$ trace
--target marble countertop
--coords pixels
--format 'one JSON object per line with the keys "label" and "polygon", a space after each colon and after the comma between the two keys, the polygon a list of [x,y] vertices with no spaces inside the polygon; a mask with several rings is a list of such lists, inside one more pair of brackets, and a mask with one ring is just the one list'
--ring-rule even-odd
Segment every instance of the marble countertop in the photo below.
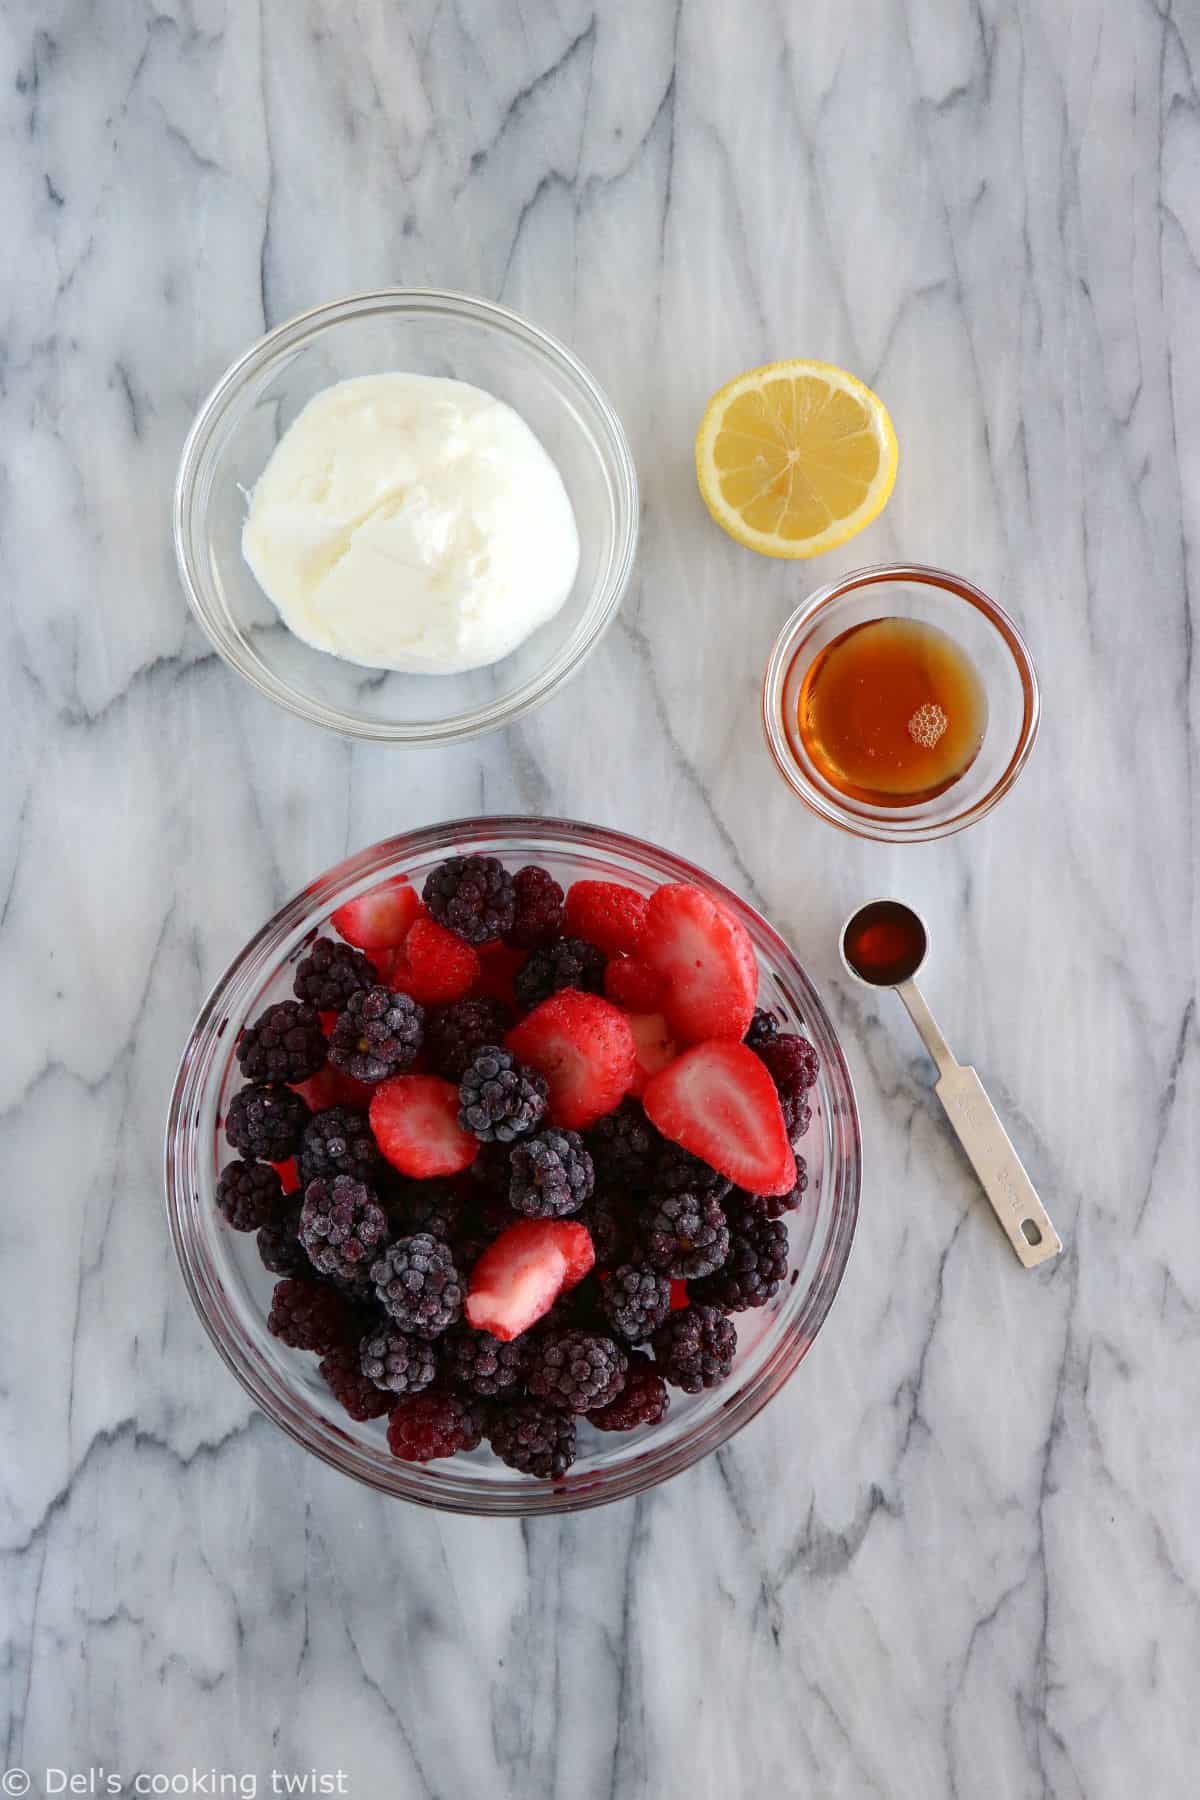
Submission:
{"label": "marble countertop", "polygon": [[[316,1771],[363,1800],[708,1796],[1192,1796],[1198,1779],[1200,1301],[1196,597],[1200,389],[1200,16],[1188,6],[950,0],[581,3],[16,0],[4,10],[1,206],[9,248],[0,367],[0,545],[5,591],[0,986],[4,994],[0,1542],[4,1760],[56,1793],[54,1770],[241,1778]],[[723,1453],[639,1502],[529,1526],[437,1517],[361,1492],[300,1452],[257,1413],[209,1348],[178,1279],[159,1200],[163,1114],[179,1047],[205,990],[257,923],[317,870],[388,832],[449,816],[509,810],[575,814],[661,840],[753,896],[805,958],[841,1030],[862,1106],[869,1162],[857,1247],[827,1328],[788,1390]],[[620,620],[571,689],[507,734],[433,754],[352,745],[284,717],[221,665],[191,621],[174,571],[168,503],[182,436],[208,385],[263,327],[343,291],[394,283],[449,285],[501,299],[563,337],[596,373],[626,422],[644,486],[642,550]],[[756,691],[771,638],[807,586],[894,555],[955,568],[1001,598],[1027,631],[1046,689],[1043,736],[1027,774],[992,819],[956,840],[899,851],[849,841],[809,818],[772,774],[758,733]],[[809,569],[758,560],[710,526],[694,487],[690,439],[709,391],[746,365],[795,353],[847,364],[884,394],[903,447],[895,498],[864,537]],[[1068,1245],[1056,1266],[1025,1275],[995,1228],[931,1097],[931,1071],[891,997],[874,1004],[838,973],[834,932],[851,903],[882,890],[910,896],[932,924],[928,993],[952,1040],[990,1084]]]}

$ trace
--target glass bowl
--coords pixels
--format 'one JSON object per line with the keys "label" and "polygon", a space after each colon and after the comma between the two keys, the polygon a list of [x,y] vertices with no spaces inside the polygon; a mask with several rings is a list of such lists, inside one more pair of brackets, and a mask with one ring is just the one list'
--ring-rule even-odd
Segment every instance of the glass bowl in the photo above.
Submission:
{"label": "glass bowl", "polygon": [[[224,660],[263,694],[302,718],[357,738],[406,743],[448,743],[504,726],[542,702],[578,669],[615,615],[632,569],[638,529],[638,488],[631,454],[617,415],[583,366],[556,340],[501,306],[438,290],[394,289],[368,293],[320,306],[275,328],[226,372],[201,408],[183,449],[174,500],[174,545],[183,585],[200,624]],[[248,496],[280,438],[315,393],[338,380],[392,370],[452,377],[479,385],[508,403],[525,419],[557,465],[575,511],[581,555],[574,587],[561,611],[509,656],[488,668],[444,677],[364,668],[313,648],[288,631],[241,556],[241,534]]]}
{"label": "glass bowl", "polygon": [[[742,901],[685,860],[631,837],[577,822],[516,818],[468,819],[416,831],[361,852],[311,883],[257,933],[217,984],[188,1039],[175,1084],[166,1134],[166,1202],[172,1236],[189,1294],[219,1353],[258,1405],[301,1445],[344,1473],[388,1494],[440,1509],[474,1514],[523,1515],[579,1510],[638,1493],[684,1469],[728,1440],[776,1394],[801,1362],[828,1313],[846,1266],[857,1219],[861,1169],[860,1127],[851,1080],[830,1019],[796,958],[772,927]],[[553,1484],[524,1477],[502,1465],[488,1449],[424,1466],[397,1461],[388,1450],[383,1421],[357,1425],[337,1406],[319,1376],[315,1358],[287,1349],[267,1332],[265,1321],[274,1278],[259,1263],[254,1236],[229,1230],[213,1203],[218,1170],[231,1156],[218,1129],[230,1096],[241,1083],[233,1048],[246,1019],[291,992],[292,968],[335,907],[390,875],[405,874],[417,885],[447,853],[469,851],[498,855],[513,869],[533,860],[549,868],[564,886],[582,877],[618,880],[647,893],[664,881],[693,880],[712,890],[748,927],[759,959],[761,1004],[776,1008],[788,1027],[801,1023],[821,1054],[821,1075],[812,1099],[813,1119],[801,1146],[810,1176],[803,1206],[788,1218],[792,1250],[791,1277],[767,1308],[738,1315],[739,1351],[734,1372],[723,1386],[694,1397],[674,1391],[665,1421],[624,1435],[580,1427],[580,1457],[566,1476]]]}
{"label": "glass bowl", "polygon": [[[1040,689],[1029,650],[1012,619],[982,591],[949,572],[916,565],[878,565],[857,571],[813,593],[792,616],[776,641],[767,667],[762,696],[763,724],[769,748],[784,779],[812,811],[830,823],[861,837],[893,842],[931,841],[964,829],[988,813],[1015,783],[1032,751],[1040,719]],[[879,807],[843,794],[822,775],[804,749],[796,728],[797,704],[803,679],[816,656],[834,639],[852,627],[882,617],[910,618],[941,628],[969,655],[986,691],[988,717],[982,746],[966,773],[942,793],[910,806]]]}

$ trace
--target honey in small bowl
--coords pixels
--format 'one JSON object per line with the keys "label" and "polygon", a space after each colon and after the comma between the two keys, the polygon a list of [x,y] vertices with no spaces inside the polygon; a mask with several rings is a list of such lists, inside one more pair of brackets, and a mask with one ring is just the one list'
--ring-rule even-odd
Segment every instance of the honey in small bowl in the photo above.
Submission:
{"label": "honey in small bowl", "polygon": [[881,807],[913,806],[942,793],[965,775],[981,749],[987,722],[987,696],[974,664],[953,638],[939,628],[916,619],[893,617],[860,622],[835,638],[817,655],[804,677],[796,705],[796,727],[803,750],[826,781],[844,795]]}

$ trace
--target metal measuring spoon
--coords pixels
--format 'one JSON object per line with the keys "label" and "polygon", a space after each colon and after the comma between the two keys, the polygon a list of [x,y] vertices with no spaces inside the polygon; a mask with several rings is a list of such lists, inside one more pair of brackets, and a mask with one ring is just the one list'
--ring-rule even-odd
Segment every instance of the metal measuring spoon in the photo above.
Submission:
{"label": "metal measuring spoon", "polygon": [[1009,1241],[1024,1267],[1033,1268],[1061,1253],[1062,1243],[974,1068],[957,1063],[915,981],[928,949],[928,934],[923,920],[911,907],[892,899],[879,899],[859,908],[843,925],[840,941],[842,961],[850,974],[865,985],[896,990],[940,1074],[934,1089]]}

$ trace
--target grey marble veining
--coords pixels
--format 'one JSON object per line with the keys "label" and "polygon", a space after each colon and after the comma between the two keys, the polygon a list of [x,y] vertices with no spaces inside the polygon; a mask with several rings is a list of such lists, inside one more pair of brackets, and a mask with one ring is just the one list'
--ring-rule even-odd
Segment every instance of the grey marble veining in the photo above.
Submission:
{"label": "grey marble veining", "polygon": [[[10,1766],[152,1771],[338,1771],[366,1798],[788,1796],[1185,1798],[1198,1790],[1200,1316],[1196,568],[1200,544],[1200,17],[1192,5],[907,0],[581,5],[572,0],[12,1],[0,20],[0,210],[9,247],[0,338],[0,558],[5,596],[0,901],[4,1187],[0,1324],[0,1717]],[[191,1318],[160,1213],[160,1131],[178,1047],[206,988],[259,921],[316,870],[391,830],[475,810],[561,811],[662,839],[742,888],[792,937],[832,1007],[858,1084],[870,1159],[859,1238],[835,1312],[792,1386],[721,1455],[637,1503],[528,1527],[437,1518],[360,1493],[293,1447],[252,1409]],[[644,486],[643,548],[621,619],[571,690],[505,736],[428,755],[346,745],[269,709],[221,666],[191,623],[173,570],[168,501],[181,438],[207,386],[262,328],[323,297],[393,282],[452,285],[502,299],[564,337],[593,369],[625,419]],[[844,840],[804,815],[770,771],[756,721],[757,682],[774,632],[811,581],[893,554],[952,566],[1003,598],[1028,633],[1047,693],[1042,742],[1017,791],[983,827],[942,845],[894,851]],[[866,536],[809,570],[759,561],[711,528],[694,487],[690,440],[708,392],[741,367],[791,353],[841,361],[883,392],[902,443],[895,498]],[[987,1079],[1069,1245],[1057,1266],[1027,1277],[992,1226],[930,1095],[930,1074],[895,1004],[851,989],[836,967],[835,926],[858,898],[895,888],[924,909],[935,938],[927,990],[951,1038]]]}

